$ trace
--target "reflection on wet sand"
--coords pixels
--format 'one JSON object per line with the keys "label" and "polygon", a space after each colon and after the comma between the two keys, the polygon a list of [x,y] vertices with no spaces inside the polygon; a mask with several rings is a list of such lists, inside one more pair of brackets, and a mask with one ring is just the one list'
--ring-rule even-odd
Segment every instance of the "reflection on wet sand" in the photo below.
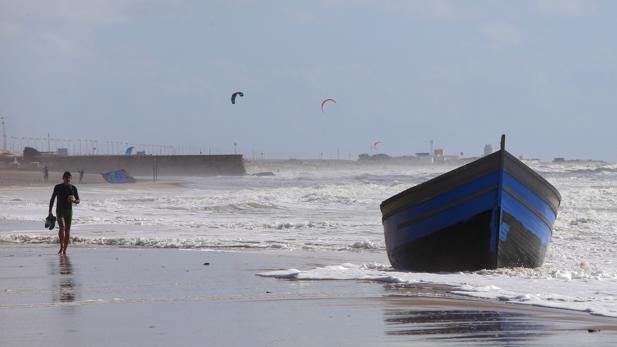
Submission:
{"label": "reflection on wet sand", "polygon": [[462,344],[507,345],[513,344],[533,345],[535,341],[548,334],[552,327],[546,324],[541,314],[534,314],[530,311],[509,309],[489,302],[481,301],[473,301],[468,298],[463,298],[452,294],[452,287],[439,284],[424,283],[411,285],[389,285],[384,287],[394,306],[384,308],[384,319],[387,336],[415,340],[432,341],[440,345],[447,344],[458,345]]}
{"label": "reflection on wet sand", "polygon": [[[430,345],[485,345],[489,346],[502,345],[520,345],[525,346],[552,345],[554,341],[567,341],[571,345],[614,345],[615,338],[613,334],[617,326],[614,318],[593,316],[582,313],[575,313],[571,311],[526,305],[515,305],[471,298],[454,294],[450,286],[432,283],[419,283],[410,285],[384,285],[386,291],[384,313],[385,333],[390,339],[405,344],[414,341]],[[607,333],[593,333],[599,331]]]}
{"label": "reflection on wet sand", "polygon": [[528,342],[545,334],[548,327],[540,321],[534,321],[533,317],[521,313],[505,312],[490,310],[465,309],[445,310],[428,310],[424,307],[416,310],[389,309],[385,311],[384,319],[388,330],[387,335],[417,335],[429,340],[451,340],[466,341],[475,340],[498,343],[509,342]]}
{"label": "reflection on wet sand", "polygon": [[54,275],[53,278],[57,279],[57,285],[54,286],[58,289],[52,291],[52,302],[74,302],[77,297],[77,287],[75,280],[73,266],[68,255],[60,256],[58,261],[50,263],[50,274]]}
{"label": "reflection on wet sand", "polygon": [[59,264],[60,266],[60,275],[64,275],[60,279],[60,302],[73,302],[75,299],[75,285],[72,274],[73,274],[73,270],[72,265],[68,256],[61,256]]}

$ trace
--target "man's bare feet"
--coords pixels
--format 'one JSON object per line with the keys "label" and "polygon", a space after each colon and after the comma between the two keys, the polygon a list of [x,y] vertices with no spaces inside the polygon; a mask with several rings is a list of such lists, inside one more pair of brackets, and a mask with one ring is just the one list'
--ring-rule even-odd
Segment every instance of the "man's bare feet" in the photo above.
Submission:
{"label": "man's bare feet", "polygon": [[65,254],[65,252],[63,248],[61,247],[57,254]]}

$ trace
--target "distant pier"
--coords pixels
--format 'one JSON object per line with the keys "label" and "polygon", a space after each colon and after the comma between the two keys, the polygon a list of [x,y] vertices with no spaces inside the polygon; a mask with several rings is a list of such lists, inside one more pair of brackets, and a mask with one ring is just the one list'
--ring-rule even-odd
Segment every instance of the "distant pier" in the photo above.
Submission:
{"label": "distant pier", "polygon": [[36,162],[39,167],[47,166],[50,171],[74,171],[83,170],[88,173],[98,173],[122,169],[134,176],[151,176],[155,171],[157,176],[216,176],[221,175],[236,176],[246,174],[243,157],[240,153],[231,155],[110,155],[51,156],[43,155],[31,158],[31,162]]}

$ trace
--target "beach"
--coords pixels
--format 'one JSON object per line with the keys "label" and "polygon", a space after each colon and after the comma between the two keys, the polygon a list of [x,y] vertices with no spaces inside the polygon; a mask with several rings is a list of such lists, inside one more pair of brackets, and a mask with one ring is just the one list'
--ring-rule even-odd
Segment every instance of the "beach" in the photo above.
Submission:
{"label": "beach", "polygon": [[263,165],[253,170],[275,172],[275,176],[164,177],[155,183],[144,178],[133,184],[113,185],[91,180],[77,185],[82,202],[75,207],[71,243],[67,257],[58,256],[57,232],[42,228],[52,187],[59,179],[50,173],[50,183],[36,182],[41,176],[23,176],[15,172],[1,178],[14,183],[0,187],[0,346],[49,346],[116,345],[300,346],[507,345],[581,345],[610,346],[617,343],[617,274],[613,243],[617,212],[612,207],[617,171],[613,166],[595,163],[570,165],[538,164],[535,168],[558,187],[564,198],[544,264],[538,268],[509,268],[468,272],[436,273],[403,272],[391,268],[386,254],[379,204],[385,198],[447,170],[448,166],[359,166],[288,162]]}
{"label": "beach", "polygon": [[490,1],[421,0],[394,1],[190,1],[182,0],[0,1],[0,323],[0,346],[244,346],[267,347],[343,346],[617,346],[617,154],[614,139],[617,80],[617,1],[574,0]]}
{"label": "beach", "polygon": [[442,345],[611,345],[617,341],[617,319],[590,315],[585,313],[487,301],[450,294],[447,287],[426,283],[412,286],[378,285],[369,281],[339,281],[285,280],[262,277],[255,274],[291,266],[301,268],[326,265],[340,261],[337,257],[314,257],[310,253],[286,254],[263,252],[229,252],[196,250],[72,247],[66,257],[56,255],[54,245],[31,245],[1,244],[0,249],[0,323],[3,332],[0,336],[0,346],[62,345],[67,346],[197,345],[220,346],[361,346]]}

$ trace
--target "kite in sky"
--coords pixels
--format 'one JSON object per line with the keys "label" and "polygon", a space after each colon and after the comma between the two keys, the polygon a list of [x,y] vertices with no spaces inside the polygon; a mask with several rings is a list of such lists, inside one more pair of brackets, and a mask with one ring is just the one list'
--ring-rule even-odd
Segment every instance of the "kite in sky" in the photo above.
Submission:
{"label": "kite in sky", "polygon": [[244,96],[243,92],[236,92],[232,94],[231,99],[231,103],[234,104],[235,104],[236,100],[237,95],[238,96],[242,97]]}
{"label": "kite in sky", "polygon": [[321,111],[324,112],[324,105],[329,102],[333,103],[337,103],[335,102],[337,101],[331,98],[326,98],[328,99],[324,99],[321,103]]}

